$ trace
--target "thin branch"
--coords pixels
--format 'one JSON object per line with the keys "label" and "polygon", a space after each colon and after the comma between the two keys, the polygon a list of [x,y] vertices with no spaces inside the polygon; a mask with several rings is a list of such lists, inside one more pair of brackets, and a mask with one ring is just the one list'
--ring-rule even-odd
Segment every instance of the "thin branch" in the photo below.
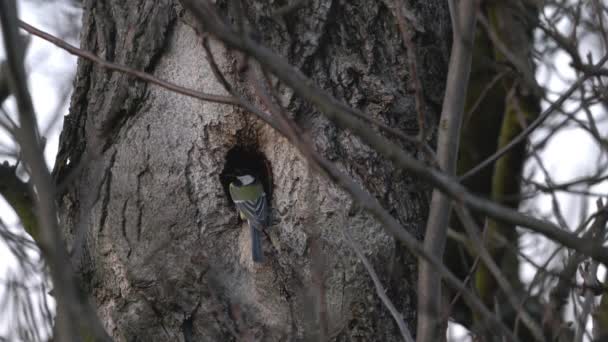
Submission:
{"label": "thin branch", "polygon": [[410,332],[406,325],[400,312],[396,308],[386,294],[386,291],[372,265],[362,252],[361,248],[351,237],[347,229],[342,229],[345,240],[362,262],[371,278],[375,286],[376,290],[378,296],[389,311],[393,317],[399,328],[403,338],[407,342],[414,342]]}
{"label": "thin branch", "polygon": [[[104,68],[114,71],[118,71],[151,83],[180,94],[206,101],[225,104],[239,105],[234,98],[220,95],[210,94],[204,93],[180,86],[168,81],[163,80],[144,72],[110,62],[103,59],[88,51],[80,49],[71,45],[63,40],[48,33],[40,30],[22,21],[19,21],[19,26],[28,32],[61,48],[72,54],[95,63]],[[375,119],[358,112],[350,113],[375,126],[389,134],[404,141],[414,144],[432,159],[434,159],[434,153],[427,144],[413,136],[406,134]]]}
{"label": "thin branch", "polygon": [[[578,324],[578,328],[575,335],[574,342],[582,342],[586,332],[586,327],[587,319],[589,315],[592,310],[595,303],[595,295],[592,289],[587,288],[582,291],[584,297],[583,302],[581,306],[581,313],[576,317]],[[592,261],[585,263],[586,269],[582,272],[584,283],[585,285],[590,284],[597,281],[597,276],[598,262]]]}
{"label": "thin branch", "polygon": [[[418,121],[418,129],[419,127],[418,138],[422,141],[426,140],[427,130],[425,119],[426,115],[426,110],[422,86],[421,82],[418,76],[417,65],[416,47],[413,41],[414,37],[414,27],[413,23],[409,23],[404,14],[405,9],[403,8],[404,4],[403,1],[395,0],[393,4],[393,12],[397,19],[398,25],[401,32],[403,43],[407,51],[407,55],[408,67],[411,85],[415,92],[415,104]],[[409,13],[412,18],[411,20],[415,20],[413,13]]]}
{"label": "thin branch", "polygon": [[86,303],[81,303],[77,290],[75,280],[69,268],[69,259],[64,247],[58,227],[53,182],[45,162],[40,144],[41,140],[37,128],[36,117],[28,87],[23,62],[23,50],[18,33],[18,17],[15,1],[0,1],[0,17],[7,60],[9,66],[12,89],[15,96],[20,117],[20,127],[16,133],[17,140],[21,148],[24,162],[27,166],[31,180],[31,184],[37,196],[37,214],[41,235],[40,246],[50,267],[50,273],[53,281],[57,303],[64,311],[66,315],[58,319],[56,323],[63,338],[70,341],[79,339],[79,333],[76,324],[80,318],[84,319],[93,336],[99,340],[110,340],[95,316],[90,314],[92,310],[87,310]]}
{"label": "thin branch", "polygon": [[395,144],[369,129],[368,125],[352,114],[356,112],[360,115],[366,116],[358,110],[348,107],[317,87],[298,70],[291,66],[287,61],[259,43],[246,36],[241,36],[232,31],[218,15],[213,5],[208,1],[180,0],[184,7],[190,11],[204,29],[216,36],[228,46],[246,53],[257,60],[262,66],[274,74],[299,95],[313,103],[319,108],[322,113],[342,126],[351,130],[360,137],[370,146],[393,162],[400,168],[407,170],[413,175],[433,185],[449,196],[463,202],[474,210],[482,212],[494,219],[505,221],[517,226],[525,227],[542,234],[570,248],[576,249],[608,265],[608,249],[603,247],[592,247],[585,241],[578,238],[573,234],[561,230],[555,225],[549,222],[524,215],[512,209],[472,194],[454,178],[435,169],[428,167],[401,149]]}
{"label": "thin branch", "polygon": [[445,280],[448,285],[461,292],[463,298],[480,316],[487,324],[486,328],[498,330],[510,341],[518,341],[509,329],[487,309],[483,303],[444,265],[440,259],[425,252],[418,240],[384,209],[377,199],[362,189],[356,182],[339,170],[336,166],[314,150],[312,141],[300,130],[298,126],[270,101],[265,101],[273,115],[271,116],[263,112],[254,106],[246,99],[233,92],[232,87],[223,76],[214,60],[210,50],[206,47],[211,67],[220,83],[224,85],[227,91],[232,93],[244,108],[255,115],[288,139],[308,161],[313,169],[327,177],[337,185],[343,188],[361,207],[375,217],[386,231],[404,244],[415,256],[426,259],[433,265]]}
{"label": "thin branch", "polygon": [[[580,254],[575,252],[569,259],[568,262],[561,272],[558,282],[550,291],[549,299],[550,311],[557,315],[561,313],[567,301],[568,294],[572,285],[575,274],[579,264],[586,258]],[[603,240],[604,235],[603,232],[608,221],[608,207],[598,205],[598,214],[591,216],[596,218],[593,224],[589,229],[586,234],[589,238],[591,244],[601,245]],[[583,227],[587,224],[583,223]]]}
{"label": "thin branch", "polygon": [[531,67],[523,60],[519,56],[512,52],[500,38],[498,34],[488,22],[485,16],[480,11],[477,15],[479,23],[483,26],[494,47],[500,51],[516,70],[517,70],[521,77],[533,92],[540,94],[541,93],[540,88],[534,77],[534,73]]}
{"label": "thin branch", "polygon": [[541,341],[545,341],[541,327],[537,324],[523,306],[523,302],[519,301],[515,292],[509,283],[509,280],[504,276],[484,245],[483,241],[478,237],[481,233],[469,211],[462,205],[460,204],[456,206],[456,212],[465,229],[477,252],[488,269],[506,295],[511,305],[517,312],[526,326],[530,331],[536,340]]}
{"label": "thin branch", "polygon": [[[463,1],[454,7],[458,13],[456,17],[464,19],[463,22],[453,23],[453,27],[459,25],[458,36],[454,35],[445,94],[439,127],[437,157],[440,168],[448,175],[455,175],[460,133],[472,58],[472,50],[471,45],[474,39],[476,11],[476,6],[473,1]],[[445,327],[441,321],[441,278],[434,268],[425,261],[420,259],[418,277],[418,305],[417,338],[421,341],[438,341],[443,339]],[[452,202],[446,194],[436,188],[433,192],[424,240],[424,250],[440,259],[443,257]]]}
{"label": "thin branch", "polygon": [[[506,145],[487,158],[472,169],[468,171],[463,175],[459,177],[459,181],[461,182],[469,178],[488,166],[503,156],[513,148],[522,142],[551,115],[555,111],[560,108],[581,85],[592,76],[589,74],[584,74],[573,84],[554,102],[527,127],[523,130]],[[600,68],[608,59],[608,55],[606,55],[592,68]]]}
{"label": "thin branch", "polygon": [[205,93],[186,88],[158,78],[144,72],[110,62],[103,59],[88,51],[83,50],[74,46],[59,38],[38,29],[20,20],[18,20],[19,26],[33,35],[43,39],[74,55],[93,62],[101,67],[109,70],[121,72],[139,79],[172,91],[176,93],[181,94],[206,101],[224,104],[239,105],[232,97]]}
{"label": "thin branch", "polygon": [[[480,211],[495,219],[504,220],[540,233],[569,247],[576,249],[595,258],[604,263],[608,263],[608,250],[601,248],[588,249],[586,244],[570,234],[558,231],[558,227],[550,223],[523,215],[509,208],[493,203],[489,203],[483,198],[471,194],[455,180],[434,169],[425,166],[399,149],[392,143],[368,130],[368,126],[348,118],[350,114],[357,113],[357,117],[362,118],[367,116],[356,110],[341,104],[326,94],[313,87],[307,79],[298,71],[291,68],[286,69],[284,63],[280,63],[272,69],[281,70],[280,74],[286,79],[295,83],[289,82],[291,86],[302,80],[297,90],[312,90],[315,99],[321,101],[320,105],[326,114],[337,115],[345,126],[353,128],[366,141],[380,152],[388,156],[397,164],[435,186],[450,196],[459,198],[472,208]],[[213,101],[212,97],[218,97],[216,102],[234,104],[235,99],[215,95],[210,95],[177,86],[167,86],[168,89],[184,95],[207,101]],[[258,46],[254,42],[247,40],[247,50],[253,49],[257,51]],[[269,51],[260,47],[263,56],[269,55],[276,59],[283,61]],[[129,72],[134,70],[121,70],[117,67],[116,71]],[[63,44],[55,44],[62,48],[68,48]],[[45,39],[51,39],[43,35],[39,36]],[[163,81],[159,85],[164,86]],[[328,98],[331,102],[325,102]],[[237,104],[243,106],[242,102]],[[72,46],[70,48],[78,50]],[[305,96],[311,100],[310,96]]]}
{"label": "thin branch", "polygon": [[[470,243],[464,234],[458,233],[451,229],[448,229],[448,237],[458,243],[463,247],[466,252],[472,255],[472,248],[470,245]],[[463,281],[463,283],[466,287],[475,274],[475,272],[480,261],[479,255],[476,255]],[[444,317],[442,319],[448,320],[451,315],[454,306],[462,294],[458,291],[452,298],[447,308],[443,313]],[[485,239],[486,231],[482,232],[482,238]],[[468,264],[465,262],[463,266],[468,268]]]}
{"label": "thin branch", "polygon": [[[497,82],[503,78],[508,72],[503,70],[499,73],[489,82],[487,84],[481,92],[474,103],[467,112],[463,118],[465,128],[477,109],[486,97],[490,90],[492,90]],[[483,115],[481,112],[479,115]]]}

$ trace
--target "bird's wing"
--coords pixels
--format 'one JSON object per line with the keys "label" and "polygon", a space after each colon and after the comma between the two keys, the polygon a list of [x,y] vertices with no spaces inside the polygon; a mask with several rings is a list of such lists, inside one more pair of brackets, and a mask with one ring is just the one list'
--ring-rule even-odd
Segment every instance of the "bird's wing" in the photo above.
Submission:
{"label": "bird's wing", "polygon": [[267,223],[267,207],[266,198],[265,194],[263,194],[254,201],[234,201],[237,208],[249,222],[259,229],[264,229]]}

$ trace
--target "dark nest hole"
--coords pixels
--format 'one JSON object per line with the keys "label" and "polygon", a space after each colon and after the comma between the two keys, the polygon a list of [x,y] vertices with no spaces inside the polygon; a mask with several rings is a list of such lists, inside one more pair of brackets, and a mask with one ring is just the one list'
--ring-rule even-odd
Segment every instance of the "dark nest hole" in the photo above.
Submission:
{"label": "dark nest hole", "polygon": [[229,184],[239,175],[249,174],[253,176],[257,179],[261,180],[268,199],[269,204],[272,200],[272,175],[270,163],[264,154],[254,147],[237,145],[228,151],[225,160],[225,164],[220,176],[220,181],[231,206],[235,205],[230,201]]}

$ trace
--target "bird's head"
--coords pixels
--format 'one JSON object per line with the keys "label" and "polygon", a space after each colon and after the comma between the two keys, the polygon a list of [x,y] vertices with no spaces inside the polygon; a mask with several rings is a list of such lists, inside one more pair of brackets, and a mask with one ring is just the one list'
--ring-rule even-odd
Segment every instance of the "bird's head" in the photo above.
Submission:
{"label": "bird's head", "polygon": [[255,177],[251,175],[247,174],[244,175],[236,176],[236,180],[235,182],[237,186],[244,186],[249,185],[255,182]]}

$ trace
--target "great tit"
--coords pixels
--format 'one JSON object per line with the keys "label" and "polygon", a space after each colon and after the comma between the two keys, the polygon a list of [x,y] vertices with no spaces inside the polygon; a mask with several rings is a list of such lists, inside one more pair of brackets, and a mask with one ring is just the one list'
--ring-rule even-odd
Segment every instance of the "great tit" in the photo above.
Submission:
{"label": "great tit", "polygon": [[266,195],[262,184],[252,175],[245,174],[241,176],[237,176],[235,180],[229,184],[229,189],[230,195],[242,219],[247,221],[250,228],[252,252],[252,258],[254,262],[263,262],[263,254],[260,234],[266,228],[268,212]]}

